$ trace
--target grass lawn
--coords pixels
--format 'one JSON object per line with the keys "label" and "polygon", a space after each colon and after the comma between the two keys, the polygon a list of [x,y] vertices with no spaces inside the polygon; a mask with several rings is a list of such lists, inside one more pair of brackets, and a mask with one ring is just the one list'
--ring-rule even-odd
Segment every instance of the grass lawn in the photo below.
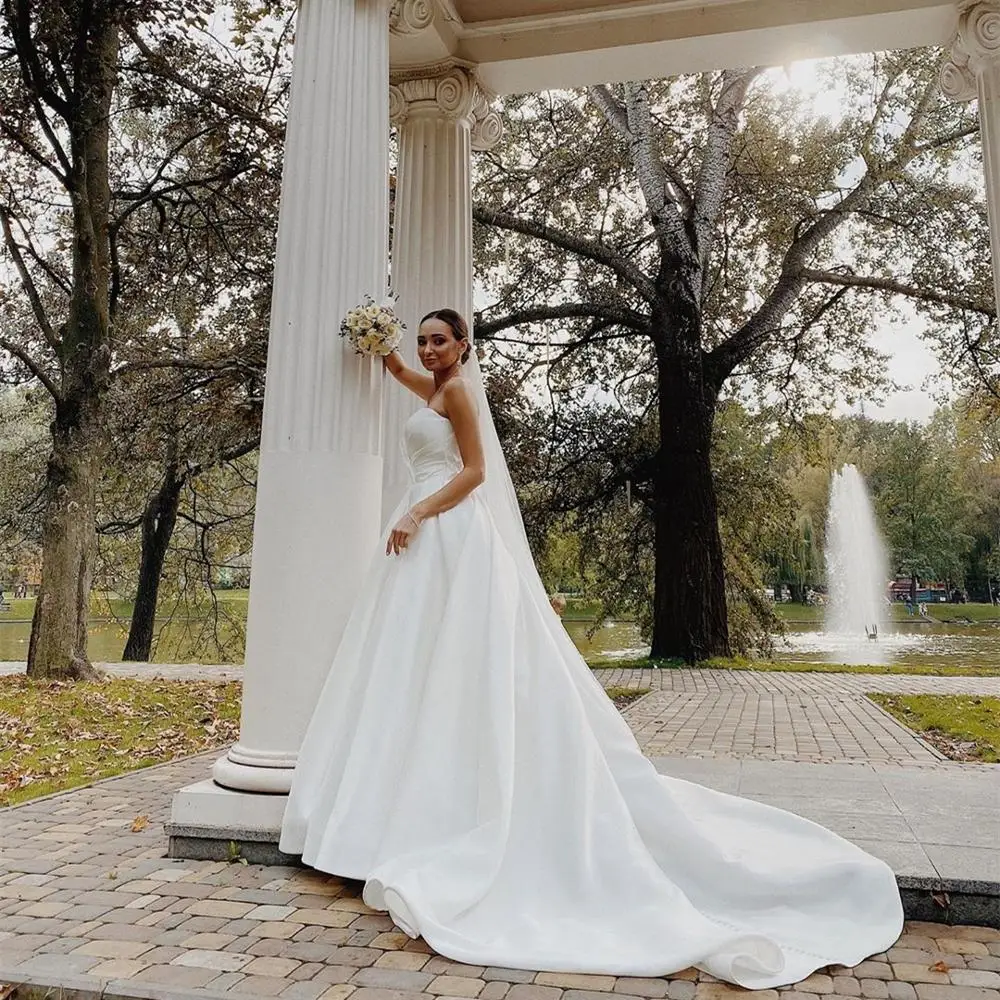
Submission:
{"label": "grass lawn", "polygon": [[649,693],[650,688],[631,688],[619,686],[611,686],[606,688],[606,692],[618,709],[622,709],[644,695]]}
{"label": "grass lawn", "polygon": [[919,733],[949,758],[962,761],[1000,762],[1000,698],[962,695],[904,695],[870,694],[870,698],[907,726]]}
{"label": "grass lawn", "polygon": [[[936,622],[969,622],[973,623],[992,622],[1000,623],[1000,606],[981,603],[954,604],[944,603],[927,603],[928,618]],[[774,604],[775,614],[785,622],[803,624],[814,623],[821,624],[824,619],[824,608],[815,606],[787,603]],[[903,604],[895,603],[891,606],[890,620],[897,622],[918,622],[922,619],[916,614],[908,616]]]}
{"label": "grass lawn", "polygon": [[95,780],[227,745],[238,737],[241,684],[129,679],[113,679],[92,683],[65,683],[36,681],[17,675],[0,678],[0,807],[13,805],[35,797],[89,783]]}
{"label": "grass lawn", "polygon": [[[702,669],[740,670],[794,672],[837,672],[867,674],[895,674],[941,676],[1000,676],[1000,665],[985,664],[972,667],[953,665],[914,664],[900,665],[813,663],[786,661],[747,660],[738,658],[717,658],[697,664]],[[628,659],[605,659],[595,658],[587,662],[591,669],[679,669],[688,666],[682,660],[653,660],[648,658]]]}

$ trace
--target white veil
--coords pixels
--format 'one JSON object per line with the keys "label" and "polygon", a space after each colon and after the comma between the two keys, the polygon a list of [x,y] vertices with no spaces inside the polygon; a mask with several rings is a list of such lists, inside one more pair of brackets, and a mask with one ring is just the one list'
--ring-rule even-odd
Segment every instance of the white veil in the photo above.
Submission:
{"label": "white veil", "polygon": [[485,462],[485,482],[476,490],[487,504],[495,525],[506,548],[514,560],[523,582],[529,589],[530,596],[547,612],[543,616],[550,626],[557,626],[557,634],[561,640],[564,634],[559,618],[552,609],[544,586],[538,573],[530,547],[517,497],[487,399],[483,377],[474,345],[461,375],[472,390],[478,413],[479,427]]}

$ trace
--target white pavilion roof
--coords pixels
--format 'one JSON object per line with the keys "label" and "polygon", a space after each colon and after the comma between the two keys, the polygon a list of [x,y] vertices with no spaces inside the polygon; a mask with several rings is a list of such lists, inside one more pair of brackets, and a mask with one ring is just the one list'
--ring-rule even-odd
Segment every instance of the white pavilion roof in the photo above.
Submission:
{"label": "white pavilion roof", "polygon": [[392,68],[430,64],[452,57],[478,64],[481,81],[497,93],[514,93],[619,80],[652,78],[709,69],[761,64],[780,65],[804,58],[946,43],[957,19],[955,4],[938,0],[617,0],[397,0],[396,8],[409,8],[418,21],[433,7],[433,23],[423,31],[393,35],[391,53]]}

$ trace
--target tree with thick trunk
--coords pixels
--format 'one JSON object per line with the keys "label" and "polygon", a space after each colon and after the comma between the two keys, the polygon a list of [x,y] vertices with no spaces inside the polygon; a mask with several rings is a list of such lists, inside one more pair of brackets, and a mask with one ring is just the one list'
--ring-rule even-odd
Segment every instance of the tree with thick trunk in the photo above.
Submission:
{"label": "tree with thick trunk", "polygon": [[[82,678],[96,675],[87,657],[87,620],[96,567],[100,485],[109,452],[109,392],[135,372],[126,408],[147,406],[141,373],[170,370],[201,373],[183,386],[200,399],[223,397],[213,387],[226,381],[230,400],[259,395],[263,363],[248,365],[239,352],[263,356],[265,318],[258,314],[269,294],[271,254],[291,23],[269,25],[250,53],[222,52],[206,29],[215,5],[208,0],[0,0],[0,226],[16,282],[0,271],[0,379],[36,381],[51,397],[51,449],[43,498],[41,583],[29,643],[28,674],[37,677]],[[173,484],[149,507],[141,603],[156,599],[148,579],[170,535]],[[240,31],[250,31],[269,15],[239,1],[232,8]],[[144,443],[146,467],[162,465],[162,457]],[[203,448],[195,463],[214,464]],[[213,443],[216,456],[234,443]]]}
{"label": "tree with thick trunk", "polygon": [[[736,70],[668,83],[593,87],[585,94],[519,99],[512,104],[509,143],[480,159],[477,251],[497,302],[476,317],[476,335],[524,366],[524,380],[535,377],[552,402],[551,449],[560,472],[547,468],[552,510],[591,511],[597,526],[622,490],[643,505],[651,528],[630,532],[653,552],[650,628],[653,656],[697,661],[730,654],[726,574],[712,461],[713,426],[720,400],[732,378],[754,379],[771,394],[810,394],[809,382],[791,377],[804,367],[832,382],[837,351],[848,357],[838,370],[849,385],[863,386],[880,359],[867,342],[874,294],[901,297],[988,321],[992,297],[954,272],[952,289],[888,273],[894,257],[869,254],[867,220],[889,235],[880,237],[882,249],[916,235],[912,201],[942,181],[940,165],[975,136],[976,124],[937,96],[932,58],[919,54],[889,59],[874,81],[882,90],[878,101],[837,126],[786,119],[802,113],[762,84],[760,69]],[[918,225],[930,229],[936,221],[925,208]],[[618,585],[636,590],[620,565]],[[915,242],[926,266],[928,247]],[[959,203],[957,186],[946,196]]]}

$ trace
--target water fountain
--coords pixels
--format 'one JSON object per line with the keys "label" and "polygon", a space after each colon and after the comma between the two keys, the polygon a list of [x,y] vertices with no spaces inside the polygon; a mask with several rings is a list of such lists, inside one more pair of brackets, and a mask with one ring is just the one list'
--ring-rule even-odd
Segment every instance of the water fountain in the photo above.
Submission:
{"label": "water fountain", "polygon": [[832,659],[847,663],[884,663],[889,657],[885,636],[888,613],[885,595],[887,556],[864,480],[854,465],[845,465],[832,479],[826,531],[826,564],[829,599],[825,627]]}

